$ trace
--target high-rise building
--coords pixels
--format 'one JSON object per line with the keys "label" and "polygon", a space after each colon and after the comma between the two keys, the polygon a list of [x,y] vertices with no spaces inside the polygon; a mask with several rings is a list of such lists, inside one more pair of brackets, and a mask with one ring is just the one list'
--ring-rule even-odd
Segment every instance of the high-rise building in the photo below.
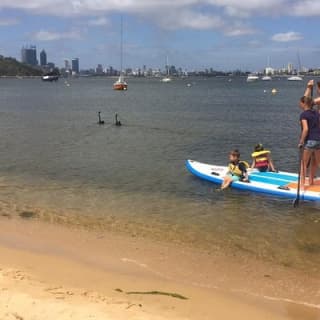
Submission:
{"label": "high-rise building", "polygon": [[100,64],[99,63],[95,71],[97,73],[95,74],[100,74],[100,75],[104,73],[103,68],[104,67]]}
{"label": "high-rise building", "polygon": [[294,67],[292,63],[288,63],[288,65],[287,70],[289,74],[293,73],[294,71]]}
{"label": "high-rise building", "polygon": [[79,65],[79,58],[75,58],[73,59],[72,60],[72,72],[78,74],[80,70]]}
{"label": "high-rise building", "polygon": [[47,64],[47,55],[45,50],[43,49],[40,53],[40,65],[42,66],[46,66]]}
{"label": "high-rise building", "polygon": [[269,75],[274,75],[275,71],[274,69],[270,67],[266,67],[265,70],[265,74],[271,76]]}
{"label": "high-rise building", "polygon": [[21,51],[21,59],[22,63],[28,64],[34,66],[35,66],[38,64],[37,57],[36,46],[25,46],[27,47],[23,47]]}
{"label": "high-rise building", "polygon": [[64,66],[66,70],[70,70],[71,69],[70,66],[70,61],[67,59],[65,59],[64,62]]}

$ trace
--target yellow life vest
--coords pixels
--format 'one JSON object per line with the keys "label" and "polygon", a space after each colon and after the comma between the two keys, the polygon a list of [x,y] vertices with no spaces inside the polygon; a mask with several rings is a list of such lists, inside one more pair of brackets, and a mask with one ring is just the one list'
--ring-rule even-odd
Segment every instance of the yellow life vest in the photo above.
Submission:
{"label": "yellow life vest", "polygon": [[228,170],[231,174],[237,176],[241,177],[243,175],[243,171],[240,170],[239,165],[242,164],[246,167],[244,168],[249,168],[249,164],[245,161],[242,161],[242,160],[238,162],[238,164],[229,163]]}
{"label": "yellow life vest", "polygon": [[266,155],[272,153],[268,150],[263,150],[261,151],[253,152],[252,155],[253,158],[260,157],[265,155],[266,157]]}
{"label": "yellow life vest", "polygon": [[269,160],[268,156],[271,152],[268,150],[261,150],[263,151],[254,152],[253,151],[252,156],[255,160],[255,166],[256,168],[267,167],[269,166]]}

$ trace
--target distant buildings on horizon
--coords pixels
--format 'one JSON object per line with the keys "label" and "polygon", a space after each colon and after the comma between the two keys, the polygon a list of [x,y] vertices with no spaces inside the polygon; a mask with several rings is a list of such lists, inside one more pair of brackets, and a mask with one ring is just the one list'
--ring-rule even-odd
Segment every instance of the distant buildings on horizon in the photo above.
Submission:
{"label": "distant buildings on horizon", "polygon": [[[43,48],[39,55],[39,59],[38,61],[37,54],[37,50],[36,46],[32,45],[28,45],[30,46],[23,46],[21,50],[21,61],[22,63],[30,65],[34,67],[39,67],[45,71],[53,71],[55,68],[55,64],[51,62],[48,62],[47,55],[46,51]],[[80,67],[79,58],[75,58],[71,59],[71,65],[69,60],[65,60],[65,65],[64,72],[69,73],[75,75],[80,73]],[[39,65],[39,61],[40,59],[40,63]]]}
{"label": "distant buildings on horizon", "polygon": [[[230,75],[244,75],[250,73],[249,71],[243,71],[239,70],[231,72],[216,71],[211,68],[200,71],[194,71],[190,72],[181,68],[177,68],[173,66],[166,65],[164,71],[158,68],[159,69],[147,68],[145,64],[142,68],[135,68],[137,69],[128,68],[122,71],[126,76],[149,77],[154,77],[166,75],[181,77],[191,75],[215,76]],[[118,76],[121,72],[115,69],[111,66],[104,68],[102,64],[98,64],[95,69],[80,70],[80,62],[79,58],[74,58],[70,59],[65,59],[63,68],[59,70],[61,74],[65,76],[74,75],[82,75],[87,76],[91,75],[106,76]],[[37,57],[37,49],[35,45],[29,45],[27,46],[23,46],[21,50],[21,62],[32,66],[41,68],[43,71],[48,72],[57,69],[54,63],[48,61],[47,53],[43,48],[39,55],[39,61]],[[296,70],[291,62],[286,67],[278,69],[273,68],[269,66],[264,69],[263,72],[256,72],[257,74],[274,75],[291,75],[299,73],[311,73],[319,75],[320,71],[319,69],[314,70],[310,70],[306,68],[301,68],[301,70]]]}
{"label": "distant buildings on horizon", "polygon": [[37,66],[38,64],[36,48],[36,46],[23,46],[21,50],[21,62],[32,66]]}

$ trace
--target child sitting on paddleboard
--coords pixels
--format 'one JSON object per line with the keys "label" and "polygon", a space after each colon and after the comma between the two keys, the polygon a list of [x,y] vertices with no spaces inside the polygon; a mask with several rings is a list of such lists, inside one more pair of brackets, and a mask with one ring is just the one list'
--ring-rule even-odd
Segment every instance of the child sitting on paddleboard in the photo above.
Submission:
{"label": "child sitting on paddleboard", "polygon": [[254,151],[252,155],[253,160],[251,168],[253,169],[255,168],[259,170],[261,172],[265,172],[269,171],[274,172],[276,171],[271,157],[271,152],[268,150],[264,149],[263,145],[261,144],[257,144],[254,149]]}
{"label": "child sitting on paddleboard", "polygon": [[236,181],[249,182],[247,170],[249,167],[248,163],[245,162],[240,160],[240,153],[237,149],[230,152],[229,157],[230,163],[229,163],[227,175],[224,178],[224,180],[221,187],[221,191],[229,187],[232,183]]}

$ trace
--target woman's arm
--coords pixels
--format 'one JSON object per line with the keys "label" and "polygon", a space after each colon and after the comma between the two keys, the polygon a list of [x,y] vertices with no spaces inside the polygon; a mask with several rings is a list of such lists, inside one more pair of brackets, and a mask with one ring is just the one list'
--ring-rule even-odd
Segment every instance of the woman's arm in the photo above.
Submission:
{"label": "woman's arm", "polygon": [[316,98],[314,100],[314,104],[320,106],[320,97]]}
{"label": "woman's arm", "polygon": [[301,134],[299,143],[299,147],[302,147],[304,145],[306,137],[307,137],[309,129],[308,127],[308,123],[306,119],[302,119],[301,122],[302,131]]}
{"label": "woman's arm", "polygon": [[304,94],[305,97],[310,97],[311,99],[312,91],[312,90],[314,86],[314,80],[310,80],[307,85],[307,87]]}

